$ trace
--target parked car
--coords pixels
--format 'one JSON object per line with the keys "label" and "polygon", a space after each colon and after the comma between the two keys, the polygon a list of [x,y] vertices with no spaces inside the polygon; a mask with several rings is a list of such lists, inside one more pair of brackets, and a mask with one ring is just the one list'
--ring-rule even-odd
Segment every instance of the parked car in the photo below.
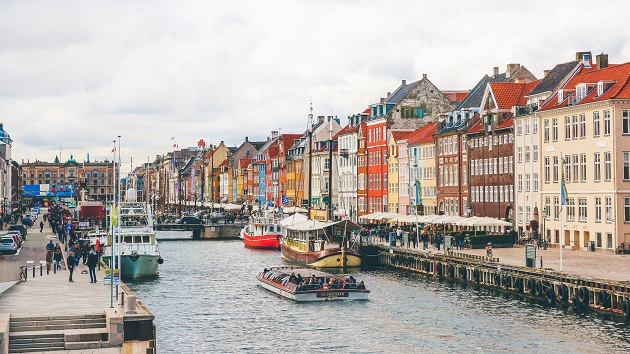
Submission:
{"label": "parked car", "polygon": [[19,225],[15,224],[17,225],[9,225],[11,226],[7,229],[10,230],[16,230],[20,231],[21,235],[23,240],[26,240],[27,235],[27,231],[28,229],[23,225]]}
{"label": "parked car", "polygon": [[9,235],[16,235],[18,237],[20,246],[22,245],[24,240],[19,230],[8,230],[6,234]]}
{"label": "parked car", "polygon": [[17,246],[17,248],[20,248],[21,246],[21,242],[20,238],[17,234],[13,233],[6,233],[1,237],[10,237],[13,239]]}
{"label": "parked car", "polygon": [[179,224],[202,224],[201,220],[198,217],[194,216],[190,215],[192,216],[185,216],[183,217],[179,220],[178,221]]}
{"label": "parked car", "polygon": [[18,247],[12,236],[5,236],[0,239],[0,252],[4,254],[5,253],[10,253],[14,254],[17,253]]}

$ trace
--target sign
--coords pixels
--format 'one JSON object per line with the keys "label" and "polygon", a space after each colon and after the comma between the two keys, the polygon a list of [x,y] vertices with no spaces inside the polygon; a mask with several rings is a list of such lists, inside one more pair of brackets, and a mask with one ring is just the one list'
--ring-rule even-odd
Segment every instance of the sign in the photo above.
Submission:
{"label": "sign", "polygon": [[[108,269],[104,270],[104,285],[110,286],[112,281],[111,273],[112,271],[111,269]],[[120,270],[116,269],[114,270],[113,285],[119,285],[120,283],[120,278],[119,271]]]}
{"label": "sign", "polygon": [[349,292],[320,292],[316,293],[316,295],[317,298],[325,298],[344,297],[349,297]]}
{"label": "sign", "polygon": [[444,249],[448,251],[450,251],[452,247],[452,236],[445,236],[444,239]]}
{"label": "sign", "polygon": [[90,222],[79,222],[79,227],[86,227],[86,228],[90,226]]}
{"label": "sign", "polygon": [[526,251],[526,267],[535,268],[536,260],[536,246],[532,244],[527,244],[525,249]]}

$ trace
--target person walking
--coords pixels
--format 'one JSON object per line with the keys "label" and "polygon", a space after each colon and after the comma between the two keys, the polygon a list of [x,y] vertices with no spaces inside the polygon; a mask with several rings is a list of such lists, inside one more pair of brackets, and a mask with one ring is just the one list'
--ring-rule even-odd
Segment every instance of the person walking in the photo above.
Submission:
{"label": "person walking", "polygon": [[74,282],[72,278],[75,265],[75,263],[74,252],[70,252],[70,253],[66,260],[66,264],[67,268],[69,271],[69,282]]}
{"label": "person walking", "polygon": [[61,261],[63,256],[61,248],[59,244],[58,243],[55,247],[54,253],[53,256],[55,262],[54,267],[55,265],[55,271],[58,270],[60,270],[60,261]]}
{"label": "person walking", "polygon": [[55,245],[54,245],[52,240],[50,240],[48,244],[46,246],[46,250],[50,250],[52,252],[54,251]]}
{"label": "person walking", "polygon": [[94,246],[92,246],[87,258],[87,265],[89,269],[90,278],[90,282],[92,283],[96,283],[97,282],[96,275],[96,269],[95,271],[98,261],[98,257],[96,253],[95,254]]}
{"label": "person walking", "polygon": [[43,221],[40,221],[40,233],[44,232],[43,231],[44,223]]}
{"label": "person walking", "polygon": [[47,248],[45,260],[46,260],[46,266],[47,274],[49,274],[51,269],[51,267],[53,260],[53,254],[52,250],[48,249]]}

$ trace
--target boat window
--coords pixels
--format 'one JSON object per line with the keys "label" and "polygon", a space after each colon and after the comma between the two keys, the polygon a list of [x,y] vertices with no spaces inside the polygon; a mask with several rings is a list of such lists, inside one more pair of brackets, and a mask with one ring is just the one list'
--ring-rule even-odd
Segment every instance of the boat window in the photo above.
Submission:
{"label": "boat window", "polygon": [[133,236],[125,236],[124,238],[124,242],[127,243],[131,244],[133,241]]}
{"label": "boat window", "polygon": [[142,236],[143,241],[141,242],[146,243],[150,243],[150,236],[146,235],[144,236]]}
{"label": "boat window", "polygon": [[142,243],[142,236],[134,236],[134,243]]}

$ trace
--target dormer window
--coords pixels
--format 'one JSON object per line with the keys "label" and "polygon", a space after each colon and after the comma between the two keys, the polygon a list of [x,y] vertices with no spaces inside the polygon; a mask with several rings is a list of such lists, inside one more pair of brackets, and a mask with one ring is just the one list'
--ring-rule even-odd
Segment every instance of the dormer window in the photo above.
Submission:
{"label": "dormer window", "polygon": [[558,93],[558,103],[562,103],[560,102],[564,101],[564,99],[563,90],[559,90]]}
{"label": "dormer window", "polygon": [[604,90],[604,84],[601,80],[597,85],[597,96],[601,96],[603,94]]}
{"label": "dormer window", "polygon": [[581,101],[586,95],[587,91],[587,87],[586,84],[580,84],[576,86],[576,97],[577,101]]}

